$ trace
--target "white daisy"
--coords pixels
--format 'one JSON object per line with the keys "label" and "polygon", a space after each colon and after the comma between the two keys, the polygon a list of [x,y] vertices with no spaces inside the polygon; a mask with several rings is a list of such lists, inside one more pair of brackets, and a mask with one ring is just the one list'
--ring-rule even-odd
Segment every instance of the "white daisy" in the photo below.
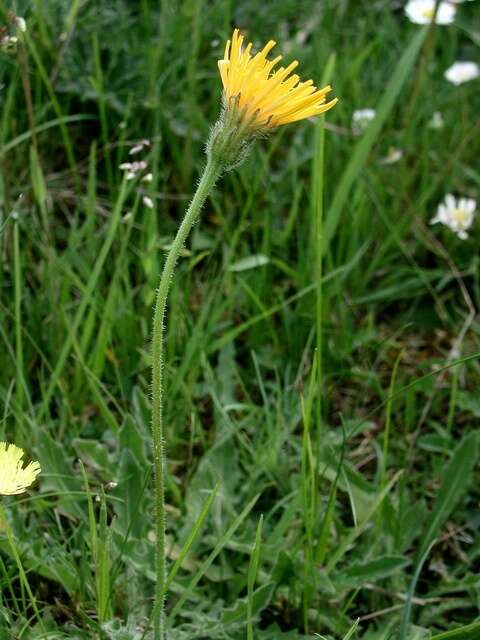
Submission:
{"label": "white daisy", "polygon": [[369,122],[375,118],[376,114],[376,110],[372,108],[365,108],[354,111],[352,115],[352,127],[356,133],[360,133],[368,126]]}
{"label": "white daisy", "polygon": [[468,236],[467,231],[473,224],[474,213],[476,208],[476,200],[469,198],[459,198],[458,200],[451,194],[447,194],[443,203],[438,205],[437,212],[430,222],[430,224],[441,223],[450,228],[461,239],[466,239]]}
{"label": "white daisy", "polygon": [[449,67],[445,72],[444,76],[448,81],[457,86],[474,79],[478,78],[480,75],[480,66],[474,62],[466,61],[458,61]]}
{"label": "white daisy", "polygon": [[[406,14],[410,21],[416,24],[429,24],[432,20],[435,13],[436,0],[410,0],[405,7]],[[443,25],[451,24],[454,19],[457,8],[448,2],[440,2],[436,16],[435,21],[436,24]]]}

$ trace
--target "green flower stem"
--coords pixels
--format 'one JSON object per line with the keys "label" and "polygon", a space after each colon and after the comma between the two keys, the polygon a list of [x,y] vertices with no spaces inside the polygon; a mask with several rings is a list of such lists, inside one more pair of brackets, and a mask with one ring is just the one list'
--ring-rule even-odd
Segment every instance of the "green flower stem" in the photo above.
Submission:
{"label": "green flower stem", "polygon": [[164,428],[162,416],[163,398],[162,378],[163,374],[163,355],[164,321],[170,285],[177,259],[207,197],[222,172],[222,163],[209,154],[205,169],[193,198],[168,253],[162,273],[155,303],[152,345],[152,432],[153,438],[156,534],[156,581],[154,611],[154,640],[164,640],[164,606],[166,575],[165,546],[165,475],[166,471],[164,433]]}

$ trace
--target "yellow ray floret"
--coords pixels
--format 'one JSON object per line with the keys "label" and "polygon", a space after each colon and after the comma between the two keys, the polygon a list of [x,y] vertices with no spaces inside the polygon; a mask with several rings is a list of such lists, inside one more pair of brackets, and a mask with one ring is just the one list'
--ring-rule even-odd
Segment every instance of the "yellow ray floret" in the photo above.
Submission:
{"label": "yellow ray floret", "polygon": [[5,495],[14,495],[23,493],[35,480],[41,469],[40,465],[37,461],[31,462],[23,469],[23,461],[24,451],[15,445],[4,442],[0,442],[0,494]]}
{"label": "yellow ray floret", "polygon": [[238,108],[251,117],[256,126],[271,128],[320,114],[329,110],[336,104],[337,98],[326,103],[326,96],[331,89],[330,85],[318,90],[311,80],[300,82],[299,75],[290,75],[299,64],[296,60],[285,68],[274,69],[280,60],[281,55],[269,61],[266,57],[276,43],[271,39],[260,52],[253,56],[251,54],[252,43],[243,48],[243,37],[236,28],[231,39],[227,42],[223,59],[218,61],[219,68],[227,104],[234,97],[238,102]]}

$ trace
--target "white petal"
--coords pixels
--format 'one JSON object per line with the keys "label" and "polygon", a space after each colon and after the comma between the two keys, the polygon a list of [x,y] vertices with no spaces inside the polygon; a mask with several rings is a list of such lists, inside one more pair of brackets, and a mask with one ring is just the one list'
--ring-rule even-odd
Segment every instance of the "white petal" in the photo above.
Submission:
{"label": "white petal", "polygon": [[467,198],[465,207],[468,213],[473,214],[476,208],[476,200],[474,199]]}
{"label": "white petal", "polygon": [[445,201],[447,209],[455,209],[457,205],[456,202],[455,197],[451,194],[450,193],[445,196]]}
{"label": "white petal", "polygon": [[449,217],[447,210],[444,204],[440,204],[437,209],[437,216],[440,222],[444,223],[444,225],[447,221]]}

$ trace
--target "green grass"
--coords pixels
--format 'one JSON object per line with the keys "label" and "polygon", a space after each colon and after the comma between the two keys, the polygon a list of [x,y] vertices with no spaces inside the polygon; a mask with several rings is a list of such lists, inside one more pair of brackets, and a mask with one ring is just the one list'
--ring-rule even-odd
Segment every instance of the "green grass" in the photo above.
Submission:
{"label": "green grass", "polygon": [[[341,101],[322,121],[294,124],[257,143],[244,164],[220,180],[191,236],[172,283],[166,339],[167,517],[168,578],[167,625],[170,639],[292,640],[306,638],[385,640],[479,638],[478,436],[480,365],[478,220],[467,241],[458,240],[447,228],[427,224],[448,191],[480,199],[479,80],[455,88],[442,75],[456,59],[479,60],[478,2],[462,3],[454,25],[433,30],[409,24],[397,2],[348,0],[168,2],[99,0],[94,3],[60,0],[9,3],[0,0],[0,24],[12,6],[27,19],[28,31],[15,52],[0,51],[0,245],[2,260],[0,304],[0,397],[2,401],[0,437],[25,448],[43,467],[38,486],[26,495],[1,499],[9,526],[0,529],[0,638],[149,639],[154,579],[153,514],[150,419],[150,336],[153,301],[164,257],[204,164],[204,143],[220,109],[220,82],[215,65],[233,25],[239,25],[258,46],[273,37],[287,60],[299,59],[302,76],[329,80]],[[148,159],[152,182],[125,181],[120,163]],[[378,116],[361,136],[351,133],[351,113],[362,107],[376,107]],[[396,165],[381,163],[392,147],[404,151]],[[152,143],[134,158],[128,150],[145,137]],[[443,112],[444,128],[429,127],[434,111]],[[153,211],[142,203],[146,194],[156,203]]]}

